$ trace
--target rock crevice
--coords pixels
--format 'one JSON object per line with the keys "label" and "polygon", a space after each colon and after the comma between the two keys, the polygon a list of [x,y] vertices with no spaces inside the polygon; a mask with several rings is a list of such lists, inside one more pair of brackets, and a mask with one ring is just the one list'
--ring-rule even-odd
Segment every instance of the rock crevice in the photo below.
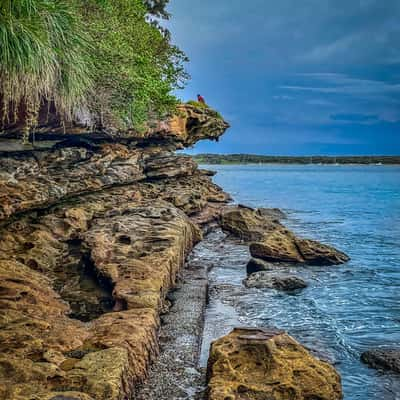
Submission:
{"label": "rock crevice", "polygon": [[167,292],[174,286],[189,253],[202,236],[200,226],[214,221],[228,198],[189,157],[173,155],[172,151],[202,139],[217,139],[229,126],[210,110],[198,110],[192,106],[181,106],[181,115],[164,122],[141,136],[135,132],[89,134],[86,129],[67,129],[66,133],[57,131],[56,125],[39,128],[37,148],[27,151],[4,140],[0,143],[0,398],[15,400],[71,399],[98,400],[117,400],[131,397],[138,383],[146,378],[149,364],[158,353],[159,314],[168,310]]}

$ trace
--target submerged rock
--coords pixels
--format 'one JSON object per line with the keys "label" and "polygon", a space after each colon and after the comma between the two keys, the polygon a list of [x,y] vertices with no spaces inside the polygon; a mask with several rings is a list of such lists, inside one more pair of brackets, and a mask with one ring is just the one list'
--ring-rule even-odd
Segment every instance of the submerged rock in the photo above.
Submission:
{"label": "submerged rock", "polygon": [[312,356],[305,348],[284,332],[274,329],[236,328],[228,335],[219,339],[212,343],[208,365],[208,400],[235,400],[246,399],[269,400],[338,400],[343,399],[340,376],[331,365]]}
{"label": "submerged rock", "polygon": [[307,287],[307,283],[302,279],[295,275],[283,273],[279,273],[267,271],[261,271],[252,274],[243,281],[244,285],[248,288],[271,288],[284,291],[291,291]]}
{"label": "submerged rock", "polygon": [[378,369],[390,370],[395,372],[400,373],[400,348],[384,348],[380,349],[375,349],[364,352],[361,356],[361,360],[368,365],[373,368]]}
{"label": "submerged rock", "polygon": [[271,218],[279,221],[280,220],[286,218],[286,214],[281,210],[278,208],[258,208],[257,210],[260,215],[263,216]]}
{"label": "submerged rock", "polygon": [[274,269],[274,264],[263,260],[261,259],[252,257],[249,261],[246,266],[246,269],[247,275],[262,271],[270,271]]}

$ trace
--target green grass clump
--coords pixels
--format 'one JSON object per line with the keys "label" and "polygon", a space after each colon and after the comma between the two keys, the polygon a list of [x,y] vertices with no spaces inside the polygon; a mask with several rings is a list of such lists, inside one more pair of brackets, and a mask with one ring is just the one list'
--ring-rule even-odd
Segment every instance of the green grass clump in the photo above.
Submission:
{"label": "green grass clump", "polygon": [[186,103],[189,105],[193,105],[192,106],[200,108],[204,108],[209,109],[210,107],[205,103],[199,102],[194,100],[190,100]]}
{"label": "green grass clump", "polygon": [[31,0],[1,0],[0,7],[0,88],[2,111],[2,119],[9,117],[10,107],[14,112],[24,101],[28,121],[33,118],[43,98],[51,99],[61,113],[71,116],[75,107],[84,103],[86,94],[91,85],[90,72],[90,60],[88,56],[88,39],[81,27],[82,23],[76,9],[69,1]]}
{"label": "green grass clump", "polygon": [[0,129],[11,119],[16,120],[21,110],[25,114],[27,133],[34,124],[42,102],[53,103],[62,119],[72,119],[74,114],[85,106],[100,127],[111,125],[119,129],[140,129],[150,118],[157,118],[172,111],[178,102],[172,92],[182,87],[188,77],[183,66],[187,58],[170,40],[170,34],[153,18],[168,17],[165,7],[169,0],[0,0]]}
{"label": "green grass clump", "polygon": [[211,114],[216,118],[223,120],[223,118],[221,114],[217,111],[212,109],[205,103],[200,102],[192,100],[188,100],[186,104],[199,108],[206,109],[210,110],[210,114]]}

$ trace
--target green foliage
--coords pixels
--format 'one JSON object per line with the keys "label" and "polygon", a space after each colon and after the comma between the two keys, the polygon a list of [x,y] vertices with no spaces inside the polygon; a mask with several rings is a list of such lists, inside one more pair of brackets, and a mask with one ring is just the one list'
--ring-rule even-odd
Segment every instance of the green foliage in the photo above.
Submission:
{"label": "green foliage", "polygon": [[9,108],[15,112],[24,102],[24,107],[36,112],[42,99],[54,102],[59,113],[69,118],[77,108],[85,104],[102,124],[124,129],[141,127],[149,118],[158,117],[172,111],[177,101],[172,94],[173,89],[181,88],[188,76],[183,68],[187,58],[177,47],[172,45],[167,34],[149,19],[149,15],[159,18],[167,18],[166,6],[169,0],[0,0],[0,101],[3,107],[0,113],[4,117],[9,115]]}
{"label": "green foliage", "polygon": [[87,92],[91,85],[90,74],[90,62],[88,56],[88,43],[87,38],[81,28],[81,21],[78,15],[76,8],[67,1],[58,0],[54,1],[44,0],[0,0],[0,91],[2,99],[2,118],[8,116],[9,107],[15,109],[25,100],[28,113],[37,109],[42,98],[52,99],[59,110],[67,115],[71,115],[74,107],[83,103]]}
{"label": "green foliage", "polygon": [[208,110],[209,106],[205,103],[204,103],[192,100],[190,100],[186,103],[189,105],[191,105],[198,108],[207,108]]}
{"label": "green foliage", "polygon": [[222,120],[223,118],[221,114],[219,112],[212,109],[205,103],[192,100],[191,100],[186,103],[189,105],[191,105],[197,108],[206,109],[210,110],[209,111],[209,114],[217,118]]}
{"label": "green foliage", "polygon": [[87,14],[89,33],[97,44],[94,51],[95,75],[95,100],[93,107],[101,112],[104,124],[111,123],[115,125],[117,121],[121,129],[139,127],[146,121],[151,114],[161,115],[171,111],[177,102],[171,91],[182,86],[186,77],[183,64],[187,59],[177,47],[171,45],[166,37],[154,26],[146,21],[146,9],[141,0],[115,0],[99,6],[94,1],[89,9],[87,3],[85,9]]}
{"label": "green foliage", "polygon": [[168,19],[170,16],[166,10],[166,7],[169,2],[169,0],[144,0],[144,3],[149,14],[153,15],[156,17],[161,18]]}

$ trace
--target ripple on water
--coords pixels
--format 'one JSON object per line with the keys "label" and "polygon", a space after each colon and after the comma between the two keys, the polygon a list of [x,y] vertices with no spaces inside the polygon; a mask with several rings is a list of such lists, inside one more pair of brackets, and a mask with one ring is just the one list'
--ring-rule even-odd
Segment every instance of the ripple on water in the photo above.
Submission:
{"label": "ripple on water", "polygon": [[299,272],[310,285],[304,291],[291,296],[274,290],[246,289],[240,284],[245,275],[245,266],[249,256],[247,247],[231,242],[223,242],[221,234],[215,233],[196,250],[199,257],[215,265],[210,274],[210,287],[224,287],[211,296],[206,325],[213,328],[207,332],[203,350],[203,363],[211,340],[228,332],[235,323],[258,326],[273,325],[286,330],[318,355],[334,363],[341,374],[346,400],[400,400],[400,375],[374,370],[360,362],[360,354],[371,347],[400,345],[400,167],[334,167],[321,171],[321,167],[277,166],[231,166],[213,167],[218,173],[214,179],[239,202],[256,207],[276,207],[285,209],[288,218],[284,222],[299,234],[334,245],[350,255],[352,260],[344,266],[303,268]]}

